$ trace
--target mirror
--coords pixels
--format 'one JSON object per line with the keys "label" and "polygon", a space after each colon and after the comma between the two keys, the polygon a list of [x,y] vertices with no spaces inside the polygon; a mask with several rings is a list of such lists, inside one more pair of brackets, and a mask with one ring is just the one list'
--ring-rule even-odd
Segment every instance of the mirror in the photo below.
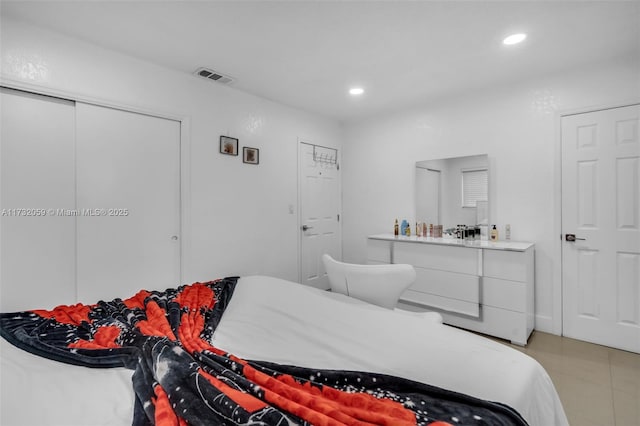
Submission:
{"label": "mirror", "polygon": [[479,155],[420,161],[416,163],[415,195],[416,205],[416,221],[436,224],[442,224],[445,230],[454,227],[459,224],[470,225],[489,225],[489,187],[488,183],[489,167],[488,155]]}

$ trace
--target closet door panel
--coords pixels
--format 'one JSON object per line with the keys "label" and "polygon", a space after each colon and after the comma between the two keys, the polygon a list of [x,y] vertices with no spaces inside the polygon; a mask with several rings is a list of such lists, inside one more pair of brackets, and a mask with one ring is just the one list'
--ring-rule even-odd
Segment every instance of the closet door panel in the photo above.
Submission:
{"label": "closet door panel", "polygon": [[0,310],[4,312],[38,308],[50,308],[60,304],[70,304],[76,301],[75,272],[75,157],[75,115],[73,102],[2,88],[0,92],[0,159],[1,180],[0,211]]}
{"label": "closet door panel", "polygon": [[81,298],[88,301],[131,296],[140,289],[163,289],[180,285],[180,122],[114,109],[77,103],[77,177],[78,207],[85,213],[78,218],[78,291]]}

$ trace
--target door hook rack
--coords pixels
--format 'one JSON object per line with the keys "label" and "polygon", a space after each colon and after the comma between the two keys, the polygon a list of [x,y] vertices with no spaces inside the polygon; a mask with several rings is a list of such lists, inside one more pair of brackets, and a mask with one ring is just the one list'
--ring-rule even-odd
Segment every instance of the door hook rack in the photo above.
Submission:
{"label": "door hook rack", "polygon": [[317,145],[313,145],[313,158],[314,162],[325,163],[325,164],[336,165],[337,163],[337,149],[325,147]]}

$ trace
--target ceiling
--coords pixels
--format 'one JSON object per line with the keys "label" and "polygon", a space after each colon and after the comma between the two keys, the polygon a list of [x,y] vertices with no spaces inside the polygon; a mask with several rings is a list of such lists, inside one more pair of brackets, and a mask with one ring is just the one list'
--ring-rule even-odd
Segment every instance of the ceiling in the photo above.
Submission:
{"label": "ceiling", "polygon": [[[640,58],[640,2],[636,1],[396,1],[151,1],[2,1],[0,12],[5,16],[29,22],[179,71],[192,74],[198,67],[208,67],[234,78],[233,87],[268,99],[344,121],[356,120],[494,85],[624,57]],[[501,40],[513,32],[526,32],[529,38],[519,45],[503,46]],[[356,98],[348,94],[348,89],[355,85],[363,87],[366,93]]]}

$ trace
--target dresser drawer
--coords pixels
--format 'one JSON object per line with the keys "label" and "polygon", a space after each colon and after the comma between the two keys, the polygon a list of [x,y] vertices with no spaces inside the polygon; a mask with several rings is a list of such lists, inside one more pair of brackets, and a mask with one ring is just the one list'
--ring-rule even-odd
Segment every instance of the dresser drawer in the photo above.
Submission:
{"label": "dresser drawer", "polygon": [[476,317],[479,315],[480,297],[480,276],[462,274],[445,271],[420,268],[416,268],[416,280],[403,295],[402,299],[448,311]]}
{"label": "dresser drawer", "polygon": [[479,267],[480,249],[460,247],[451,247],[439,245],[399,242],[394,243],[394,263],[412,264],[416,267],[428,268],[467,274],[472,275],[478,275]]}
{"label": "dresser drawer", "polygon": [[367,257],[368,263],[372,264],[376,264],[383,263],[387,264],[391,263],[391,242],[382,240],[368,239],[367,242]]}
{"label": "dresser drawer", "polygon": [[525,312],[527,299],[526,294],[526,285],[522,282],[511,281],[492,278],[487,277],[483,277],[482,285],[483,305],[506,309],[516,312]]}
{"label": "dresser drawer", "polygon": [[433,294],[450,298],[457,299],[479,304],[480,300],[480,292],[479,287],[480,277],[472,275],[462,274],[445,271],[427,269],[419,268],[415,268],[416,272],[416,280],[409,288],[414,291]]}
{"label": "dresser drawer", "polygon": [[524,282],[528,281],[529,275],[533,273],[533,248],[523,252],[494,250],[484,250],[483,261],[483,275],[487,277],[502,279],[507,280]]}

